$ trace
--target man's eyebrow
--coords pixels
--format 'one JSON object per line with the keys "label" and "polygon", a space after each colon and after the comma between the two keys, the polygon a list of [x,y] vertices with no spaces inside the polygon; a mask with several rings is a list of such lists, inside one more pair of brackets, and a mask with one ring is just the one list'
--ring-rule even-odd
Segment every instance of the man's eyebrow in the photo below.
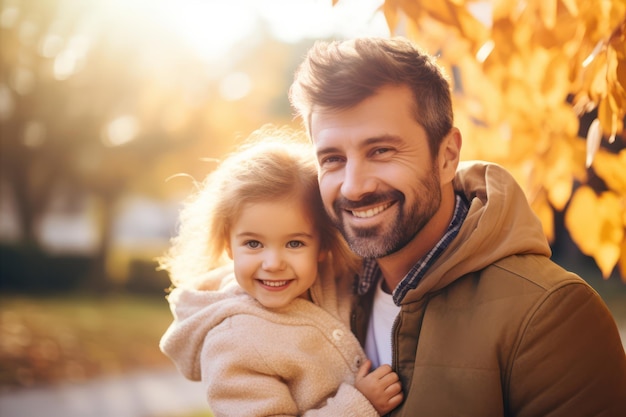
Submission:
{"label": "man's eyebrow", "polygon": [[[378,144],[398,144],[404,141],[400,136],[389,134],[381,134],[383,135],[374,136],[366,139],[360,144],[360,148],[363,148]],[[319,159],[319,157],[324,155],[336,153],[341,153],[341,149],[338,147],[332,146],[320,148],[315,152]]]}
{"label": "man's eyebrow", "polygon": [[333,147],[326,147],[320,148],[316,150],[316,155],[318,159],[322,156],[330,154],[340,153],[341,152],[339,148],[337,147],[331,146]]}
{"label": "man's eyebrow", "polygon": [[403,142],[402,138],[400,136],[389,134],[384,134],[378,136],[372,137],[367,139],[362,143],[363,147],[370,146],[374,144],[383,143],[397,144]]}

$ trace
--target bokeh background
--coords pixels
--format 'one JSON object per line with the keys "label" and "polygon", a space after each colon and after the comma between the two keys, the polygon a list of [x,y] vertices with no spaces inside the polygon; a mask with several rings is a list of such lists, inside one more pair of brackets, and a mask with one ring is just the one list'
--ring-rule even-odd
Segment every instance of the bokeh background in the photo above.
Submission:
{"label": "bokeh background", "polygon": [[[169,277],[154,263],[175,231],[180,202],[228,150],[265,123],[298,127],[286,97],[295,69],[315,39],[398,34],[412,37],[440,59],[453,80],[457,120],[464,134],[464,159],[477,158],[499,161],[516,174],[543,223],[557,262],[583,276],[605,299],[621,329],[626,329],[626,287],[624,276],[626,209],[626,155],[623,133],[625,69],[624,59],[625,2],[558,0],[543,2],[442,1],[445,13],[432,2],[377,0],[309,0],[0,0],[0,416],[18,417],[32,410],[58,415],[151,417],[209,415],[199,391],[182,379],[158,349],[158,339],[172,320],[164,297]],[[606,69],[616,77],[594,78],[596,73]],[[582,70],[585,57],[593,79]],[[505,43],[502,32],[512,35]]]}

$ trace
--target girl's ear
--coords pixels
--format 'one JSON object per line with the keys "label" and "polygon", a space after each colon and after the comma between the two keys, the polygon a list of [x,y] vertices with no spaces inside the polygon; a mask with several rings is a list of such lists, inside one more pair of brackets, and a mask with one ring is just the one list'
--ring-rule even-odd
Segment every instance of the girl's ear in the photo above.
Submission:
{"label": "girl's ear", "polygon": [[320,249],[318,257],[318,262],[322,262],[326,260],[328,254],[328,250]]}
{"label": "girl's ear", "polygon": [[233,260],[232,247],[231,249],[230,241],[228,241],[225,246],[225,250],[229,258],[229,259]]}

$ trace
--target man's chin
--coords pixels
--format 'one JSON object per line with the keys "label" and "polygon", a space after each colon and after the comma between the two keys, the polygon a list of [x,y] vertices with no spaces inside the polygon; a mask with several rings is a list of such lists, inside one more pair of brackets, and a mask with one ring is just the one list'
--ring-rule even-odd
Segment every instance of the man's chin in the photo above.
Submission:
{"label": "man's chin", "polygon": [[383,249],[379,238],[373,237],[366,238],[362,237],[357,237],[351,236],[346,238],[350,248],[354,253],[363,258],[377,258],[387,255],[380,250]]}

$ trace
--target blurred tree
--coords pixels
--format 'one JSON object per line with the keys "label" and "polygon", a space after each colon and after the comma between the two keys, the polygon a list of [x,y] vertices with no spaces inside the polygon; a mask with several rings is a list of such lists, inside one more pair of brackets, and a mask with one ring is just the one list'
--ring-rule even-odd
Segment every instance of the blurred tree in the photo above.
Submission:
{"label": "blurred tree", "polygon": [[[8,2],[2,10],[2,75],[1,84],[3,103],[0,120],[2,131],[2,176],[11,186],[18,207],[21,230],[27,247],[39,248],[36,225],[50,205],[51,196],[62,186],[71,201],[86,195],[97,195],[99,203],[101,242],[98,246],[92,276],[96,282],[100,281],[109,244],[112,209],[130,179],[152,162],[157,155],[170,151],[181,144],[168,139],[163,129],[153,125],[140,125],[136,101],[142,96],[146,74],[135,65],[137,44],[119,42],[112,30],[109,36],[89,36],[79,30],[87,13],[88,4],[58,1],[32,1]],[[161,91],[160,101],[172,100],[171,92]]]}
{"label": "blurred tree", "polygon": [[[9,184],[17,206],[24,245],[40,252],[36,226],[50,206],[51,198],[63,189],[70,201],[89,196],[96,199],[100,239],[92,270],[93,286],[105,285],[105,265],[111,246],[111,225],[119,198],[129,193],[141,193],[164,199],[180,193],[180,183],[166,182],[166,178],[178,173],[185,173],[199,180],[213,167],[201,161],[202,157],[218,157],[228,150],[237,134],[243,136],[266,122],[290,122],[289,105],[268,106],[267,102],[287,101],[285,91],[290,80],[274,68],[283,64],[291,46],[278,47],[266,34],[239,46],[239,58],[220,62],[219,70],[213,69],[178,39],[155,23],[124,10],[125,3],[116,4],[117,10],[105,8],[108,2],[59,0],[5,0],[0,11],[0,120],[2,159],[0,179]],[[230,95],[223,85],[233,72],[249,79],[249,91],[241,91],[241,77],[231,84],[240,95]],[[248,69],[243,59],[253,47],[254,65]]]}
{"label": "blurred tree", "polygon": [[464,159],[484,159],[498,162],[510,169],[521,183],[550,240],[554,240],[554,210],[565,211],[565,224],[570,235],[583,253],[593,257],[606,279],[617,265],[622,279],[626,281],[626,144],[624,140],[624,118],[626,111],[626,0],[534,0],[524,1],[502,0],[385,0],[381,7],[392,33],[405,35],[433,54],[452,76],[457,124],[463,130],[465,141],[463,155]]}

